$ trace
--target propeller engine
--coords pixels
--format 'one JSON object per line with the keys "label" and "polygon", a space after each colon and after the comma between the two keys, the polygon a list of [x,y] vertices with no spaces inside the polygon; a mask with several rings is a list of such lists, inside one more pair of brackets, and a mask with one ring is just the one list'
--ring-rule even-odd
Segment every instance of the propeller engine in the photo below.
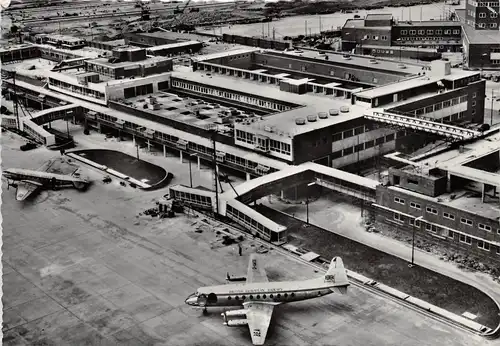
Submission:
{"label": "propeller engine", "polygon": [[13,182],[9,182],[11,181],[7,180],[7,190],[9,190],[9,187],[12,186],[13,188],[17,188],[18,186],[19,185]]}
{"label": "propeller engine", "polygon": [[226,311],[220,314],[223,316],[223,321],[224,325],[229,326],[240,326],[249,324],[247,319],[240,319],[228,320],[228,317],[237,316],[241,316],[246,315],[248,310],[246,309],[240,309],[236,310],[232,310]]}
{"label": "propeller engine", "polygon": [[239,319],[237,320],[229,320],[224,322],[224,325],[233,327],[240,326],[248,325],[248,320],[246,319]]}

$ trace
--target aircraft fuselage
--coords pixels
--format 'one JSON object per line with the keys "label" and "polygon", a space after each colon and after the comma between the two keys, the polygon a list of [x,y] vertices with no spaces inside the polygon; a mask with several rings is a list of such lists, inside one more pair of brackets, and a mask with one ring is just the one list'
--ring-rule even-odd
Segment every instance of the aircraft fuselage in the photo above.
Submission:
{"label": "aircraft fuselage", "polygon": [[330,282],[326,282],[321,278],[294,282],[274,282],[243,284],[232,284],[199,288],[197,292],[186,299],[187,304],[198,307],[220,307],[241,306],[247,302],[262,302],[272,304],[281,304],[290,302],[299,301],[315,298],[332,293],[337,286]]}
{"label": "aircraft fuselage", "polygon": [[14,181],[23,181],[25,180],[38,182],[45,186],[51,186],[54,182],[56,186],[73,186],[77,188],[84,188],[88,183],[86,180],[66,175],[45,172],[29,170],[25,169],[5,169],[2,173],[5,178]]}

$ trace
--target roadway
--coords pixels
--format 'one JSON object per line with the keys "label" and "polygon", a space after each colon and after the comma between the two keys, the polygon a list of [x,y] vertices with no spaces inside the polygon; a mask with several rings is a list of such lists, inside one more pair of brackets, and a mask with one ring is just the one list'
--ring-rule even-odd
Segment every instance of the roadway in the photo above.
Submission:
{"label": "roadway", "polygon": [[[23,206],[15,200],[14,191],[3,188],[3,236],[4,344],[55,344],[184,345],[188,344],[251,345],[248,328],[230,328],[223,326],[219,310],[205,316],[184,304],[185,297],[199,286],[223,282],[226,272],[240,276],[246,270],[248,254],[253,248],[251,239],[243,242],[243,257],[237,255],[237,247],[222,246],[208,225],[201,234],[193,231],[202,221],[183,217],[160,220],[138,215],[141,211],[154,206],[154,201],[166,191],[146,192],[120,186],[116,183],[102,184],[98,173],[90,170],[86,173],[96,182],[85,194],[71,189],[44,192],[31,203]],[[266,345],[493,345],[489,341],[443,324],[354,286],[345,297],[332,295],[310,301],[276,308]],[[1,137],[3,165],[27,168],[37,167],[55,154],[43,148],[19,153],[19,140],[9,135]],[[267,272],[271,280],[289,280],[316,277],[313,268],[272,251],[266,254]],[[187,183],[187,166],[174,157],[164,158],[142,153],[144,159],[163,163],[175,176],[173,183]],[[82,136],[80,132],[73,134],[80,144],[92,140],[104,147],[119,146],[132,150],[130,143],[105,142],[102,135]],[[211,172],[207,170],[196,176],[195,184],[210,187]]]}

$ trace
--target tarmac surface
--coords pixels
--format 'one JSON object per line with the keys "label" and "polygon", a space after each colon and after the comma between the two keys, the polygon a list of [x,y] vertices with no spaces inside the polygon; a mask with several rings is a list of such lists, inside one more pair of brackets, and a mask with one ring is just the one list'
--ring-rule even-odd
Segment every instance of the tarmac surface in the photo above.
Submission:
{"label": "tarmac surface", "polygon": [[[251,345],[248,327],[230,328],[223,326],[219,310],[212,310],[208,316],[184,304],[185,298],[200,286],[224,282],[226,271],[237,276],[245,273],[249,254],[254,248],[249,240],[243,242],[243,257],[238,256],[237,246],[224,246],[208,225],[201,234],[194,231],[203,220],[182,216],[161,220],[137,215],[142,211],[153,206],[156,199],[167,190],[146,192],[120,186],[116,181],[106,185],[101,182],[102,174],[87,169],[86,174],[96,182],[86,193],[70,189],[43,192],[30,203],[15,202],[14,192],[2,186],[3,244],[3,263],[4,345],[213,345]],[[278,307],[274,314],[266,345],[491,345],[489,341],[443,324],[357,287],[352,287],[346,296],[332,295],[308,301]],[[3,167],[35,168],[59,153],[41,148],[27,152],[19,152],[20,141],[3,134],[1,141]],[[287,280],[311,278],[320,275],[311,268],[271,251],[264,255],[270,280]],[[173,174],[181,178],[186,165],[168,158]]]}

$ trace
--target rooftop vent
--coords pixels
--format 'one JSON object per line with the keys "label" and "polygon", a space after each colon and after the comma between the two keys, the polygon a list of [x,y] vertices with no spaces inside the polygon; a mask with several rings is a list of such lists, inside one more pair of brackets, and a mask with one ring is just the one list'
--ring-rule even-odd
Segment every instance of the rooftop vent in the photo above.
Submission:
{"label": "rooftop vent", "polygon": [[313,122],[317,121],[317,116],[315,115],[309,115],[308,114],[307,119],[309,122]]}
{"label": "rooftop vent", "polygon": [[328,118],[328,114],[325,112],[318,112],[318,116],[320,119],[324,119]]}
{"label": "rooftop vent", "polygon": [[335,116],[339,115],[339,110],[337,109],[330,109],[329,112],[330,116]]}
{"label": "rooftop vent", "polygon": [[306,121],[304,118],[296,118],[295,121],[296,124],[299,125],[305,125]]}
{"label": "rooftop vent", "polygon": [[340,108],[340,112],[345,113],[349,112],[350,110],[348,106],[343,106]]}
{"label": "rooftop vent", "polygon": [[272,132],[273,128],[272,130],[272,127],[268,126],[265,126],[264,129],[266,132]]}

